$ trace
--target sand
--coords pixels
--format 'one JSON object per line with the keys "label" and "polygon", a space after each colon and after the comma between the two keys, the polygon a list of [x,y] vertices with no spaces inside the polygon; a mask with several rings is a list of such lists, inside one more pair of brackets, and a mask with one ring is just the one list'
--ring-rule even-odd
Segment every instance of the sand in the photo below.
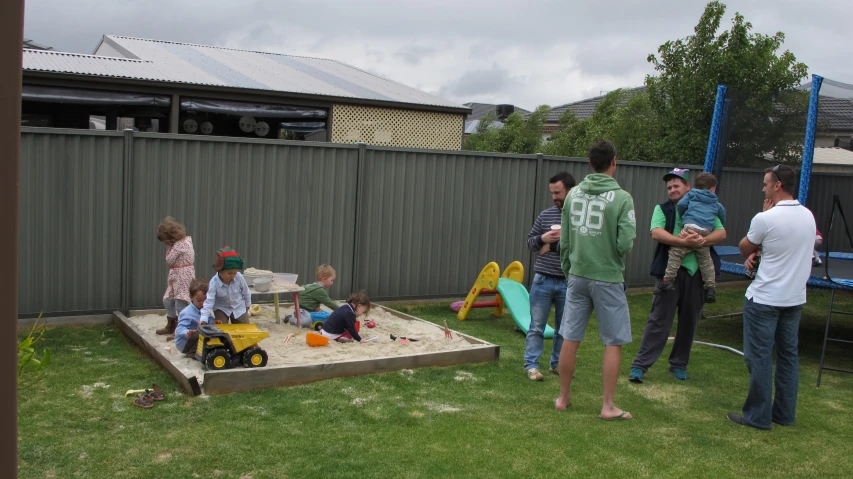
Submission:
{"label": "sand", "polygon": [[[361,335],[365,340],[377,336],[377,340],[364,344],[330,342],[328,346],[311,348],[305,341],[306,329],[287,324],[275,324],[273,305],[263,304],[261,308],[261,314],[252,317],[251,322],[258,325],[259,329],[270,332],[270,337],[261,341],[260,346],[267,351],[269,358],[268,366],[320,364],[359,359],[367,359],[476,348],[480,346],[469,342],[454,332],[452,340],[446,339],[442,328],[425,322],[399,318],[376,306],[365,316],[361,318]],[[172,363],[186,375],[196,376],[202,384],[205,368],[198,361],[184,357],[176,348],[173,342],[165,342],[165,336],[156,336],[155,331],[166,323],[165,315],[150,314],[130,318],[141,330],[146,341],[161,348]],[[420,340],[404,345],[389,338],[391,334]],[[282,317],[293,312],[293,305],[280,305],[280,313]],[[376,328],[368,328],[364,325],[369,319],[376,322]],[[295,333],[294,337],[284,345],[283,340],[288,333]]]}
{"label": "sand", "polygon": [[270,270],[262,270],[251,267],[244,270],[243,272],[244,276],[245,274],[259,276],[267,276],[271,277],[274,273]]}

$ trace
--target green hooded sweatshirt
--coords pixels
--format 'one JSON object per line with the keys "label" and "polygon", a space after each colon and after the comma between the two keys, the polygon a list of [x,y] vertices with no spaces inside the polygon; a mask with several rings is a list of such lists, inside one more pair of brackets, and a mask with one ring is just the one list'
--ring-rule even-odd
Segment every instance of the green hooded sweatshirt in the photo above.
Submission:
{"label": "green hooded sweatshirt", "polygon": [[567,278],[570,274],[593,280],[614,283],[623,283],[624,259],[631,250],[636,234],[636,224],[633,200],[630,194],[621,189],[613,177],[601,173],[589,174],[579,185],[571,190],[562,209],[562,232],[560,242],[560,255],[562,268]]}

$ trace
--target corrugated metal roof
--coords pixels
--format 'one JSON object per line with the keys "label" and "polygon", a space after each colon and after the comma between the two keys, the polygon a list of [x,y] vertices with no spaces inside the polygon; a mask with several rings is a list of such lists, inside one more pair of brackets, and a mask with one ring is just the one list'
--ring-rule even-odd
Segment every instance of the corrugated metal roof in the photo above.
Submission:
{"label": "corrugated metal roof", "polygon": [[150,62],[139,60],[59,52],[52,51],[32,50],[24,49],[23,54],[23,70],[28,71],[39,71],[65,73],[110,77],[129,78],[162,81],[170,81],[167,77],[160,74],[152,66]]}
{"label": "corrugated metal roof", "polygon": [[397,102],[454,108],[467,111],[465,107],[400,83],[385,79],[335,60],[295,56],[190,44],[105,35],[102,42],[118,51],[125,51],[138,59],[119,58],[68,53],[24,50],[24,71],[39,71],[205,85],[243,89],[264,90],[389,102]]}

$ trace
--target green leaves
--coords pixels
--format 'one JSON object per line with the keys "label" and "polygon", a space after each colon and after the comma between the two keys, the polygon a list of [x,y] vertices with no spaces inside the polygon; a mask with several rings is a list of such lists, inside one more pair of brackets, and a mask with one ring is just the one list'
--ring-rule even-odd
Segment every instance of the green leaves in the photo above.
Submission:
{"label": "green leaves", "polygon": [[547,113],[550,108],[546,105],[542,105],[526,118],[519,112],[515,112],[508,117],[501,128],[492,128],[493,124],[497,119],[495,114],[491,112],[481,119],[477,132],[466,139],[464,149],[470,151],[483,151],[525,154],[534,154],[540,152],[542,143],[542,129]]}
{"label": "green leaves", "polygon": [[42,324],[38,324],[41,317],[41,313],[25,338],[18,341],[18,372],[17,376],[19,389],[24,389],[34,384],[44,378],[44,370],[50,365],[51,353],[49,349],[45,348],[40,358],[37,357],[36,344],[42,341],[47,328]]}
{"label": "green leaves", "polygon": [[[668,132],[661,143],[661,154],[668,162],[701,163],[706,150],[718,83],[740,96],[733,112],[729,147],[737,155],[727,155],[727,166],[745,166],[774,152],[783,152],[784,161],[795,161],[798,142],[802,141],[806,111],[795,93],[787,93],[807,76],[807,67],[790,52],[777,53],[785,40],[782,31],[770,36],[751,32],[752,26],[739,12],[733,16],[731,29],[717,35],[726,7],[716,0],[707,5],[693,36],[664,43],[658,50],[658,55],[649,55],[648,59],[659,75],[645,78],[651,104],[658,116],[662,130]],[[779,122],[776,107],[779,103],[785,104],[784,116],[791,121]],[[803,127],[792,121],[801,118]]]}
{"label": "green leaves", "polygon": [[771,36],[752,32],[753,25],[737,12],[733,17],[731,28],[719,33],[727,7],[719,1],[711,1],[706,7],[691,36],[666,42],[646,58],[656,69],[656,75],[645,77],[646,90],[617,90],[605,96],[590,117],[578,120],[569,109],[562,117],[558,128],[544,145],[540,140],[547,107],[540,107],[526,119],[517,114],[511,115],[501,129],[488,128],[495,115],[483,119],[477,133],[467,138],[465,150],[531,154],[539,151],[551,155],[586,157],[588,147],[595,139],[606,138],[614,142],[619,160],[689,164],[703,164],[705,156],[718,85],[727,85],[731,98],[725,161],[727,166],[749,166],[772,157],[774,162],[797,162],[801,158],[808,100],[807,92],[793,90],[807,75],[809,69],[789,51],[779,52],[786,36],[780,31]]}
{"label": "green leaves", "polygon": [[659,154],[662,133],[658,125],[657,113],[652,109],[649,96],[643,91],[619,89],[609,93],[599,102],[594,113],[590,117],[581,120],[576,118],[570,109],[561,117],[559,129],[551,135],[551,140],[543,147],[543,152],[550,155],[586,157],[588,147],[597,139],[606,138],[612,141],[617,149],[617,157],[623,161],[637,161],[652,162],[661,161]]}

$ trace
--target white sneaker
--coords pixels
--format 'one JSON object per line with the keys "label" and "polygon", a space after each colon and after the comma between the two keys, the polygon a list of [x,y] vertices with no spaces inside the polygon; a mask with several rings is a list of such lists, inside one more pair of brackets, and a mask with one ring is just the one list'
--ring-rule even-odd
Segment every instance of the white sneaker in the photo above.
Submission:
{"label": "white sneaker", "polygon": [[528,370],[527,371],[527,375],[530,380],[537,381],[543,381],[545,377],[541,374],[537,368],[532,368]]}

